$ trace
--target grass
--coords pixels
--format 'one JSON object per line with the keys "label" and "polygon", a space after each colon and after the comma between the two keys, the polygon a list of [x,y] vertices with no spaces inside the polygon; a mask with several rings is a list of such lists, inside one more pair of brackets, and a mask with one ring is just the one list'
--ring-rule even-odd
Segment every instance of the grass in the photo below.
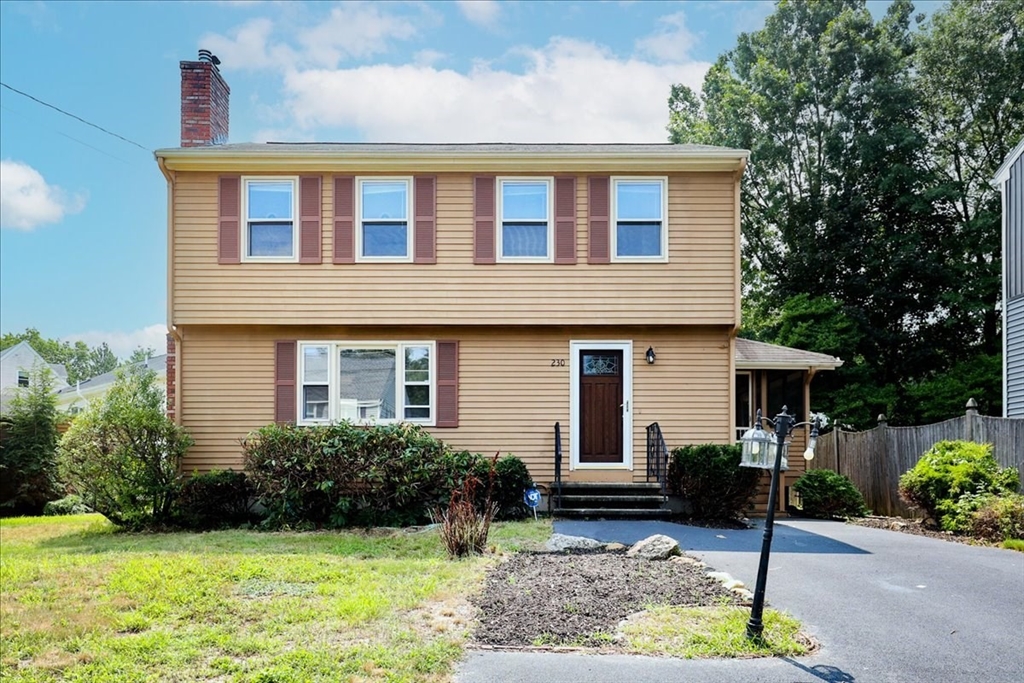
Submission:
{"label": "grass", "polygon": [[[449,562],[435,532],[399,533],[381,536],[358,533],[257,533],[246,531],[161,534],[122,534],[97,514],[71,517],[25,518],[0,520],[0,621],[0,677],[9,682],[203,680],[270,683],[294,681],[447,681],[467,639],[473,613],[463,596],[476,590],[492,557]],[[517,550],[548,538],[550,523],[530,522],[494,525],[490,543],[500,552]]]}
{"label": "grass", "polygon": [[625,649],[636,654],[663,655],[685,658],[731,657],[796,656],[808,654],[809,649],[806,639],[799,635],[800,623],[790,616],[771,609],[765,610],[763,639],[759,642],[748,640],[745,635],[746,625],[750,613],[749,608],[733,607],[680,607],[660,606],[631,617],[618,628]]}
{"label": "grass", "polygon": [[1017,551],[1024,552],[1024,540],[1018,539],[1008,539],[1003,541],[1002,546],[1004,548]]}

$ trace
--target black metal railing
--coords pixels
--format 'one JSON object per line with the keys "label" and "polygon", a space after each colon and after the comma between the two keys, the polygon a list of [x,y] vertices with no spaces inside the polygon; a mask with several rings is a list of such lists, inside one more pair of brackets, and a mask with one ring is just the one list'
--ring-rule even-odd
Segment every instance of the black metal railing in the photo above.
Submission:
{"label": "black metal railing", "polygon": [[557,421],[554,425],[555,453],[554,451],[555,460],[554,464],[555,468],[554,495],[555,493],[555,509],[561,509],[561,489],[562,446],[560,425]]}
{"label": "black metal railing", "polygon": [[656,480],[660,485],[663,496],[667,494],[668,449],[659,425],[656,421],[646,427],[647,462],[647,481]]}

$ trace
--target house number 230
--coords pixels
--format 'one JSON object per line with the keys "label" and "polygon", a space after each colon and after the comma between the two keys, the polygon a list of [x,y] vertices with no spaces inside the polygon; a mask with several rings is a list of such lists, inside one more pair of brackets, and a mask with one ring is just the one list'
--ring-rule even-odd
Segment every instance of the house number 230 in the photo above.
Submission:
{"label": "house number 230", "polygon": [[551,367],[565,367],[566,363],[565,359],[551,359]]}

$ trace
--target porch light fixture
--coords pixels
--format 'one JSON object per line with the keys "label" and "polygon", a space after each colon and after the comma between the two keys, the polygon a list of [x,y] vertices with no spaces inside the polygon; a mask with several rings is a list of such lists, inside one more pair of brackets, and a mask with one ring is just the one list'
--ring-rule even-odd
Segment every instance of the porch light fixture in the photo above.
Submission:
{"label": "porch light fixture", "polygon": [[649,347],[645,355],[647,364],[654,364],[656,359],[656,355],[653,347]]}
{"label": "porch light fixture", "polygon": [[[741,466],[771,468],[772,472],[767,511],[757,578],[750,617],[746,629],[747,639],[761,640],[763,632],[763,610],[766,584],[774,522],[774,516],[778,493],[778,482],[788,447],[786,440],[795,428],[810,424],[812,428],[808,446],[803,456],[808,460],[812,458],[818,435],[821,418],[816,413],[812,422],[795,423],[795,417],[788,414],[787,407],[783,406],[781,413],[774,419],[762,418],[761,409],[757,409],[755,427],[747,431],[741,439],[742,447]],[[761,428],[763,419],[769,420],[774,426],[774,438]]]}

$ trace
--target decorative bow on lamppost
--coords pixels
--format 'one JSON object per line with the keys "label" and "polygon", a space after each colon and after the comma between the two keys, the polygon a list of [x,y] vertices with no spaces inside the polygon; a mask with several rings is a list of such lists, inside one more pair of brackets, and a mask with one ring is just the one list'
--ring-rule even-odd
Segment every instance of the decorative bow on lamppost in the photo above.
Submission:
{"label": "decorative bow on lamppost", "polygon": [[[771,469],[772,473],[767,512],[758,572],[750,618],[745,632],[749,639],[761,639],[763,631],[762,619],[767,575],[771,545],[780,471],[788,467],[787,456],[788,444],[786,440],[795,428],[810,425],[812,429],[808,445],[803,455],[807,461],[813,458],[820,425],[825,417],[816,413],[811,422],[795,423],[796,417],[788,414],[787,407],[783,406],[781,413],[774,420],[762,417],[761,410],[757,409],[755,426],[741,436],[742,452],[741,466]],[[762,419],[773,423],[774,435],[762,429]]]}

